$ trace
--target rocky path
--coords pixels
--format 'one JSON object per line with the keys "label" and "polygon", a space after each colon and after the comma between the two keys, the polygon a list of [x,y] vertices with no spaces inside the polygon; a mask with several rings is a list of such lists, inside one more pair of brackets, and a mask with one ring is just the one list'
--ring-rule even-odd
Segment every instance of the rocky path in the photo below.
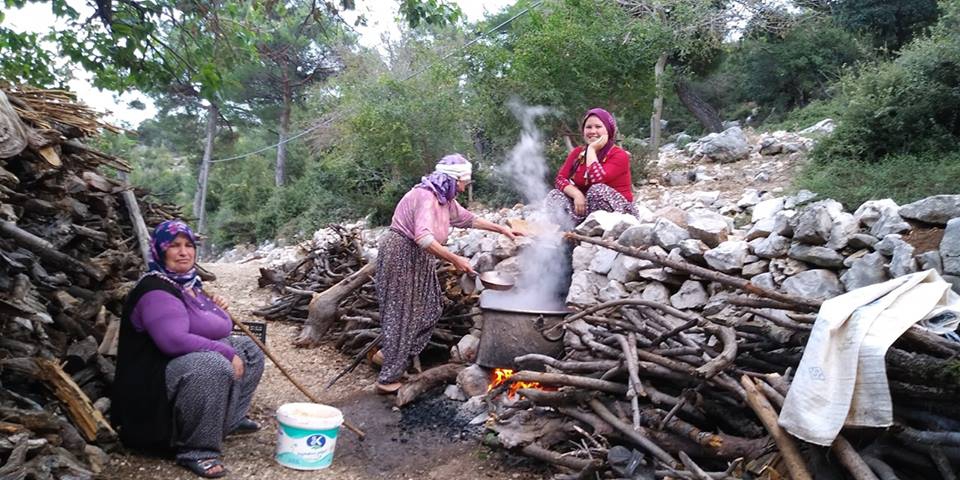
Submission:
{"label": "rocky path", "polygon": [[[356,479],[521,479],[542,478],[538,466],[500,451],[493,451],[480,445],[476,437],[450,429],[452,421],[446,418],[452,411],[440,404],[405,407],[402,411],[393,407],[391,399],[373,393],[375,371],[363,364],[328,390],[323,388],[327,381],[352,361],[328,345],[310,350],[295,349],[291,344],[299,329],[299,324],[269,322],[267,336],[267,346],[289,372],[324,402],[339,407],[348,419],[368,434],[363,442],[346,430],[341,431],[333,464],[326,470],[303,472],[281,467],[273,460],[277,435],[275,412],[282,403],[308,401],[269,360],[253,403],[251,416],[265,427],[255,434],[228,438],[225,444],[224,461],[231,473],[226,478],[272,480],[318,478]],[[209,284],[209,289],[230,299],[232,313],[244,321],[261,321],[250,313],[270,300],[270,290],[257,288],[258,269],[263,265],[255,261],[244,264],[221,263],[206,265],[219,279]],[[197,477],[176,465],[170,460],[121,451],[113,454],[102,478],[121,479],[192,479]]]}

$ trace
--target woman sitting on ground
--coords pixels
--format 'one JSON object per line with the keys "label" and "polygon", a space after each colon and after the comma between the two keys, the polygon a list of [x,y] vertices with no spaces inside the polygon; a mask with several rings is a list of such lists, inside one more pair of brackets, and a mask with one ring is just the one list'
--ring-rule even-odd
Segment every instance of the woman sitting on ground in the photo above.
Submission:
{"label": "woman sitting on ground", "polygon": [[581,122],[581,131],[586,145],[573,148],[555,177],[555,189],[549,192],[546,199],[546,206],[563,229],[571,229],[583,221],[590,213],[600,210],[638,215],[633,200],[629,153],[614,144],[616,133],[616,121],[610,113],[598,107],[588,111]]}
{"label": "woman sitting on ground", "polygon": [[468,259],[453,253],[444,246],[451,227],[476,228],[500,233],[514,239],[518,232],[475,216],[457,202],[456,196],[471,183],[472,166],[462,155],[452,154],[444,157],[436,166],[434,172],[425,177],[400,200],[396,207],[389,230],[380,243],[375,279],[383,337],[381,349],[375,357],[382,366],[376,387],[380,393],[393,393],[401,387],[400,380],[410,363],[425,347],[442,312],[441,291],[436,272],[436,258],[448,261],[459,271],[476,275]]}
{"label": "woman sitting on ground", "polygon": [[111,416],[123,443],[132,448],[175,452],[176,463],[202,477],[216,478],[228,473],[220,459],[222,443],[226,434],[255,432],[261,427],[245,416],[263,371],[263,354],[250,338],[230,336],[232,325],[224,298],[204,293],[196,268],[196,239],[189,227],[179,219],[161,223],[155,230],[152,241],[153,258],[149,270],[128,295],[122,312]]}

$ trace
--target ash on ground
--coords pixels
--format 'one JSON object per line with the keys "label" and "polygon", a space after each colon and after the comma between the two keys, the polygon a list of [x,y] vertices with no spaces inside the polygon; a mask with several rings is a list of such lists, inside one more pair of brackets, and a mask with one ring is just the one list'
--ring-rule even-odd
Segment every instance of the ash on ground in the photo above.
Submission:
{"label": "ash on ground", "polygon": [[481,440],[485,430],[482,422],[471,424],[480,412],[475,409],[465,408],[466,403],[450,399],[444,395],[442,388],[436,388],[422,395],[419,400],[401,409],[401,419],[399,423],[399,435],[391,440],[406,444],[416,432],[429,432],[446,439],[465,441],[477,441]]}

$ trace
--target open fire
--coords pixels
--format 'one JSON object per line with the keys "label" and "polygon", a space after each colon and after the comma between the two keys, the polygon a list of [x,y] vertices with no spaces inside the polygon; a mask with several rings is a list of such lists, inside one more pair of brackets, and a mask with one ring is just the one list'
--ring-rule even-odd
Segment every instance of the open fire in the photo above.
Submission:
{"label": "open fire", "polygon": [[[491,379],[487,391],[490,391],[506,382],[516,372],[512,369],[502,368],[495,368],[491,374]],[[530,388],[545,389],[539,382],[520,382],[513,382],[509,387],[507,391],[507,399],[514,399],[517,391],[522,388]]]}

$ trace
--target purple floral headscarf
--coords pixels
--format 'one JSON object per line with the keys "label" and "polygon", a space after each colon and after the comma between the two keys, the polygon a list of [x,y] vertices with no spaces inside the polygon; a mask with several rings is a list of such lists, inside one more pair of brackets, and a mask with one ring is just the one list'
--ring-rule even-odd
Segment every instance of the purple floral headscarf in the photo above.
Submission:
{"label": "purple floral headscarf", "polygon": [[581,132],[582,134],[585,123],[590,116],[596,116],[601,122],[607,130],[608,140],[606,144],[601,150],[597,152],[597,159],[602,161],[615,144],[617,126],[614,117],[607,111],[601,108],[593,108],[586,112],[586,113],[581,121]]}
{"label": "purple floral headscarf", "polygon": [[435,171],[428,175],[421,178],[421,182],[414,188],[424,188],[429,190],[434,193],[441,205],[444,205],[455,198],[457,194],[456,183],[459,177],[453,175],[456,174],[469,178],[472,166],[466,158],[459,154],[452,154],[444,156],[436,166]]}
{"label": "purple floral headscarf", "polygon": [[151,243],[151,252],[153,259],[149,265],[149,271],[159,273],[187,288],[201,288],[201,282],[195,267],[184,273],[176,273],[169,270],[165,267],[165,257],[166,251],[177,236],[183,234],[196,246],[197,242],[195,235],[186,223],[179,219],[163,221],[155,229]]}

